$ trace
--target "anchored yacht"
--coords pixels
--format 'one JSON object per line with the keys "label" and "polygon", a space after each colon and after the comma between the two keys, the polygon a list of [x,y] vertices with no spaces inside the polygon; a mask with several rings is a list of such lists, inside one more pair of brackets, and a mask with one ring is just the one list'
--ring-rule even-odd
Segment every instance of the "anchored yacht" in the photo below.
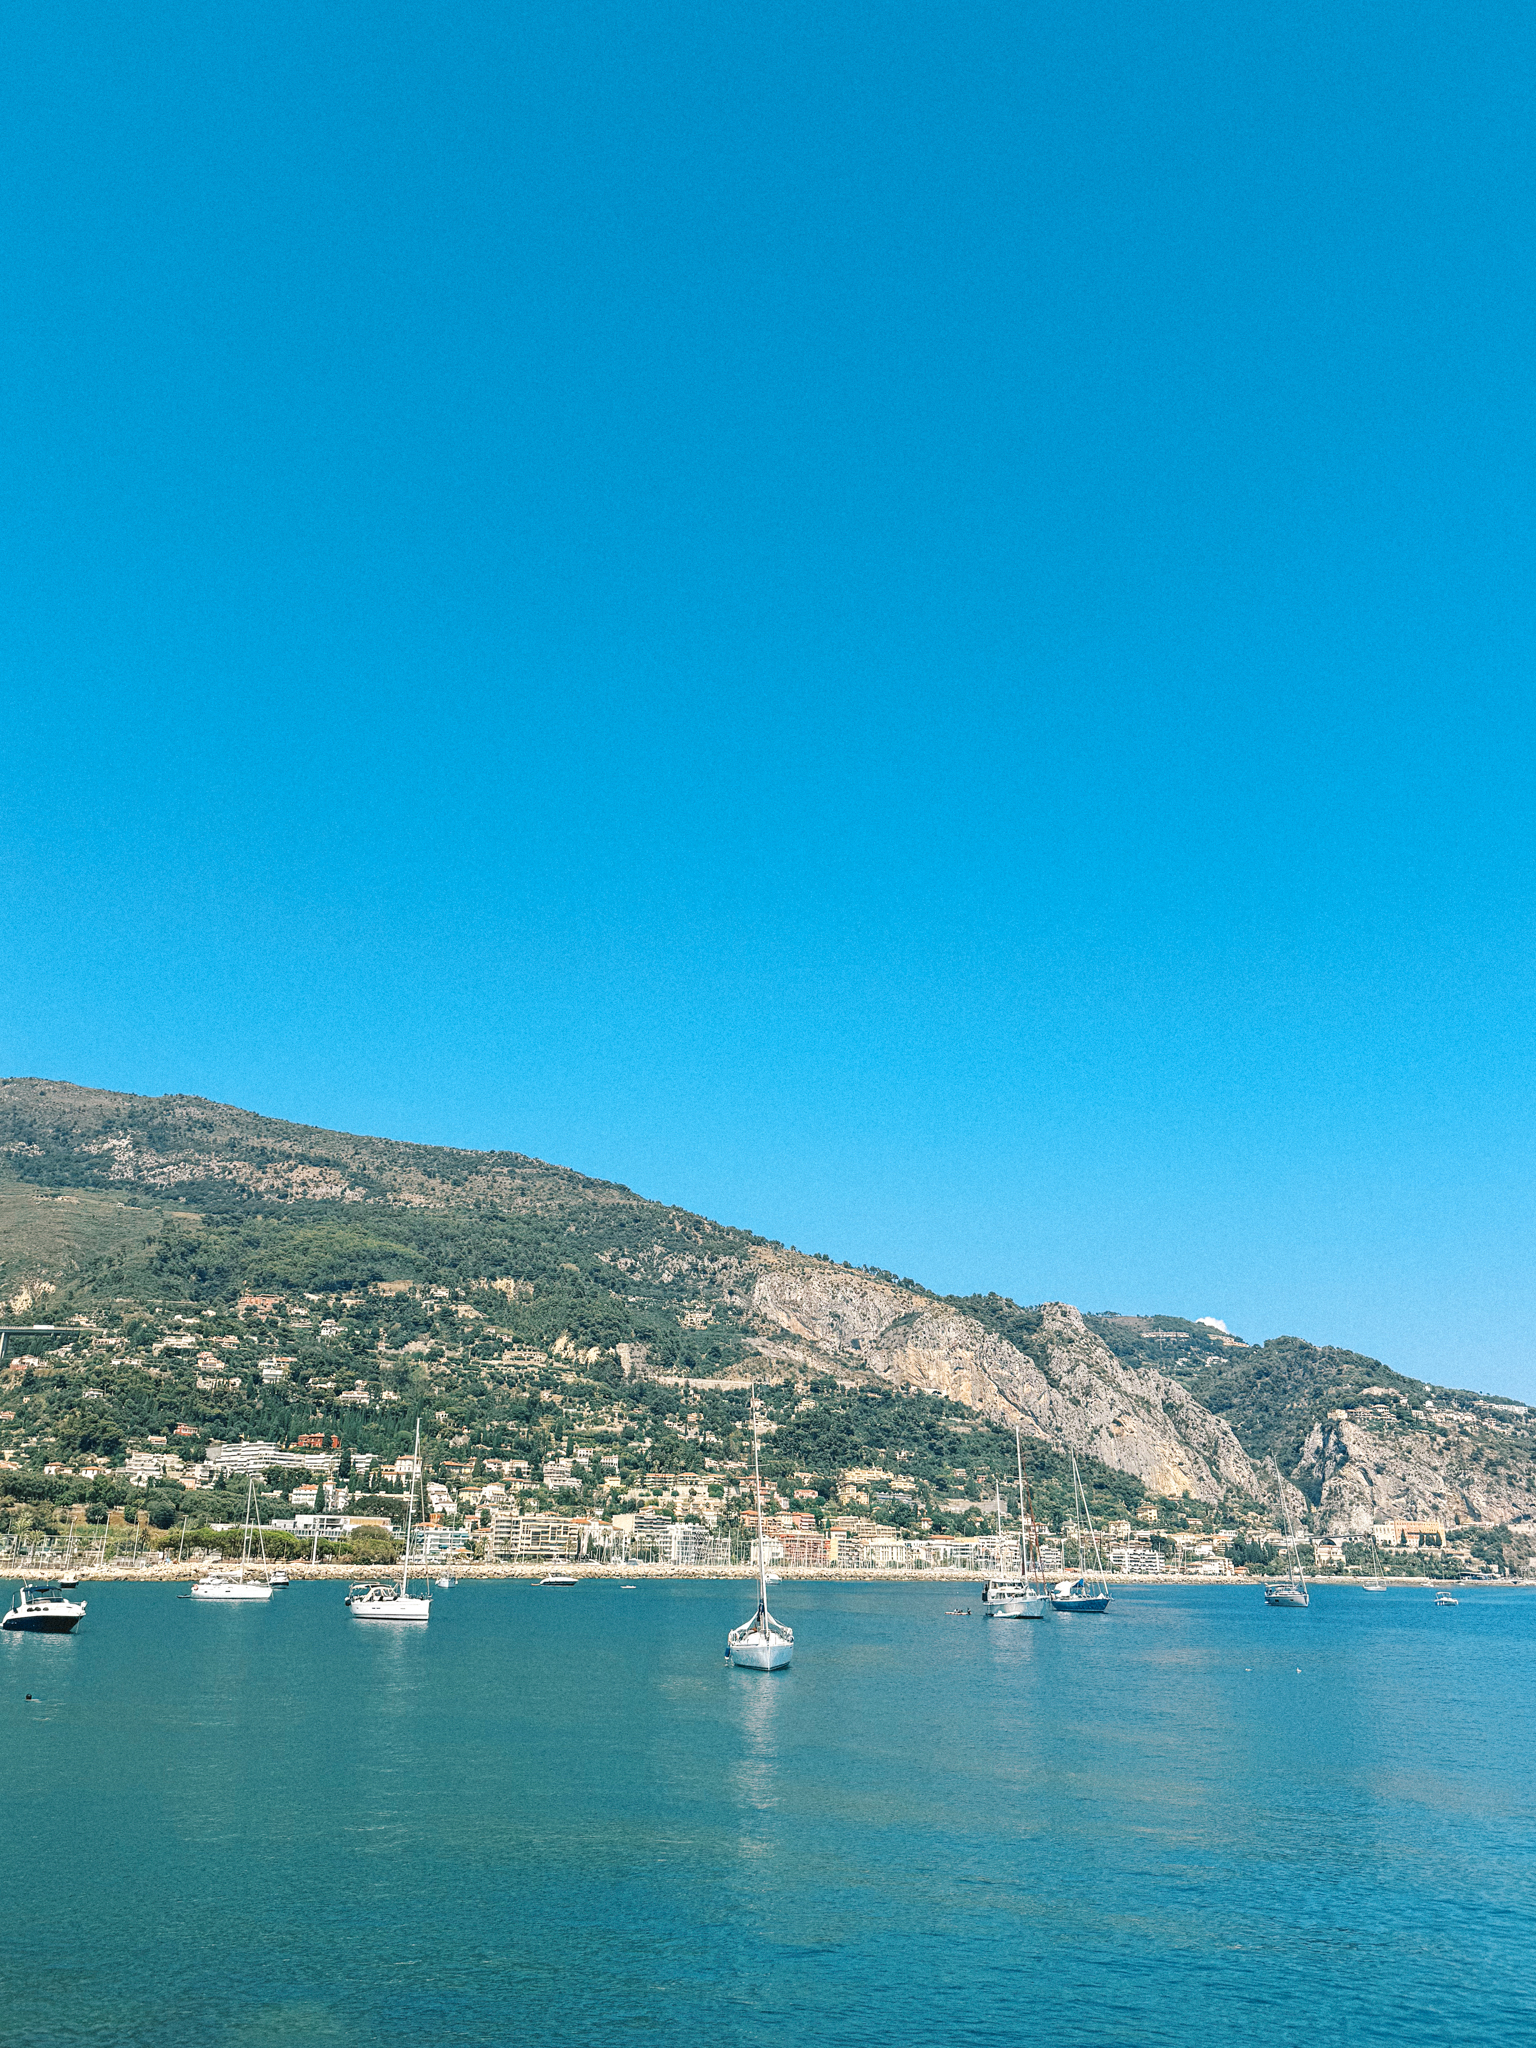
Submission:
{"label": "anchored yacht", "polygon": [[727,1635],[727,1655],[733,1664],[760,1670],[786,1669],[792,1661],[793,1631],[772,1617],[767,1602],[766,1547],[763,1526],[758,1440],[758,1405],[753,1386],[750,1396],[753,1423],[754,1481],[757,1505],[757,1550],[759,1597],[756,1612],[750,1621]]}
{"label": "anchored yacht", "polygon": [[[202,1601],[239,1602],[270,1601],[273,1587],[265,1571],[266,1563],[264,1543],[255,1496],[255,1476],[253,1472],[248,1478],[248,1494],[242,1555],[237,1569],[217,1568],[192,1585],[190,1597]],[[251,1557],[253,1527],[257,1538],[263,1576],[254,1576]]]}
{"label": "anchored yacht", "polygon": [[1266,1581],[1264,1588],[1265,1603],[1273,1607],[1306,1608],[1310,1606],[1310,1596],[1300,1561],[1298,1540],[1277,1462],[1272,1457],[1270,1461],[1273,1470],[1289,1543],[1289,1561],[1287,1575],[1283,1581]]}
{"label": "anchored yacht", "polygon": [[27,1632],[70,1633],[86,1613],[86,1603],[69,1601],[58,1597],[51,1585],[29,1586],[22,1585],[18,1590],[13,1606],[0,1617],[0,1628]]}
{"label": "anchored yacht", "polygon": [[[1038,1535],[1034,1527],[1032,1506],[1022,1465],[1021,1440],[1016,1426],[1016,1457],[1019,1497],[1019,1545],[1022,1576],[1018,1579],[995,1577],[985,1583],[982,1599],[982,1613],[987,1618],[1015,1619],[1019,1618],[1038,1619],[1045,1616],[1047,1601],[1042,1572],[1038,1588],[1031,1580],[1031,1539],[1038,1554]],[[995,1488],[997,1528],[1000,1541],[1002,1516],[1000,1495]]]}
{"label": "anchored yacht", "polygon": [[[426,1596],[412,1596],[408,1588],[408,1565],[413,1512],[421,1466],[420,1453],[420,1421],[418,1416],[415,1438],[414,1470],[409,1497],[404,1549],[401,1562],[401,1577],[397,1587],[392,1581],[354,1584],[349,1590],[345,1602],[354,1619],[366,1621],[389,1621],[426,1624],[431,1616],[431,1580],[428,1576]],[[422,1563],[426,1568],[426,1546],[424,1537]]]}

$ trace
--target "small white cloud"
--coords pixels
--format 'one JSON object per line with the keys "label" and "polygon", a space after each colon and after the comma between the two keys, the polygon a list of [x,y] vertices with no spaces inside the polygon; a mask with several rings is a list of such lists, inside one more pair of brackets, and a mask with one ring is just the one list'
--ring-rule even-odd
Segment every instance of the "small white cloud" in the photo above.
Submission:
{"label": "small white cloud", "polygon": [[1228,1335],[1226,1324],[1222,1320],[1208,1316],[1196,1319],[1197,1323],[1204,1326],[1210,1327]]}

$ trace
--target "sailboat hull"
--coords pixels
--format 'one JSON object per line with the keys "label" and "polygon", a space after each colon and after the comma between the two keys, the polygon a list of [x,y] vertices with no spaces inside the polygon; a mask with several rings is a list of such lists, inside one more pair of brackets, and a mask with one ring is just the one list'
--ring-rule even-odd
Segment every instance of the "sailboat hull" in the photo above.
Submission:
{"label": "sailboat hull", "polygon": [[348,1601],[353,1618],[363,1621],[377,1621],[425,1624],[430,1620],[431,1600],[412,1596],[381,1599],[361,1598]]}
{"label": "sailboat hull", "polygon": [[190,1597],[196,1600],[230,1602],[270,1601],[272,1589],[267,1583],[252,1581],[201,1581],[193,1585]]}
{"label": "sailboat hull", "polygon": [[755,1634],[741,1640],[731,1639],[729,1646],[729,1654],[733,1663],[744,1668],[768,1671],[788,1668],[792,1660],[792,1644],[777,1638],[765,1638]]}
{"label": "sailboat hull", "polygon": [[1309,1595],[1305,1590],[1290,1586],[1265,1586],[1265,1603],[1271,1607],[1304,1608],[1309,1606]]}
{"label": "sailboat hull", "polygon": [[1051,1605],[1058,1612],[1077,1614],[1101,1614],[1107,1611],[1110,1600],[1108,1595],[1094,1596],[1078,1596],[1052,1597]]}

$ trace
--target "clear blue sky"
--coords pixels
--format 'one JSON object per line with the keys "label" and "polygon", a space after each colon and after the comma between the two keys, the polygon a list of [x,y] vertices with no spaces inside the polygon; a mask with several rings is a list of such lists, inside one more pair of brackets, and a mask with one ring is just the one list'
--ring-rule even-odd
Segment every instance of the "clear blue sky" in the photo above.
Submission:
{"label": "clear blue sky", "polygon": [[1528,6],[1191,4],[647,5],[32,4],[7,10],[0,127],[4,1004],[0,1068],[144,1092],[190,1091],[329,1126],[537,1153],[796,1243],[965,1289],[1197,1315],[1359,1347],[1411,1372],[1536,1396],[1532,1239],[1533,17]]}

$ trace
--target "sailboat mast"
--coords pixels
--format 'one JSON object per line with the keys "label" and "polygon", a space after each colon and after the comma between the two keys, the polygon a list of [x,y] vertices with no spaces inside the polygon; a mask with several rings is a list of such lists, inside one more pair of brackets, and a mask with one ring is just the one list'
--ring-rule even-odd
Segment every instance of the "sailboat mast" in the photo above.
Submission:
{"label": "sailboat mast", "polygon": [[[1029,1568],[1028,1541],[1026,1533],[1026,1489],[1022,1461],[1020,1433],[1017,1424],[1015,1428],[1016,1450],[1016,1463],[1019,1495],[1021,1568],[1027,1594],[1029,1588]],[[1033,1524],[1032,1502],[1029,1509],[1029,1523]]]}
{"label": "sailboat mast", "polygon": [[758,1407],[754,1381],[751,1385],[750,1395],[753,1429],[754,1473],[754,1486],[758,1535],[758,1566],[760,1606],[766,1628],[767,1603],[765,1545],[760,1474],[758,1426]]}
{"label": "sailboat mast", "polygon": [[405,1544],[402,1562],[402,1576],[399,1598],[407,1598],[408,1584],[409,1551],[417,1478],[419,1471],[420,1420],[418,1415],[415,1434],[415,1445],[408,1503],[407,1528],[405,1534]]}

